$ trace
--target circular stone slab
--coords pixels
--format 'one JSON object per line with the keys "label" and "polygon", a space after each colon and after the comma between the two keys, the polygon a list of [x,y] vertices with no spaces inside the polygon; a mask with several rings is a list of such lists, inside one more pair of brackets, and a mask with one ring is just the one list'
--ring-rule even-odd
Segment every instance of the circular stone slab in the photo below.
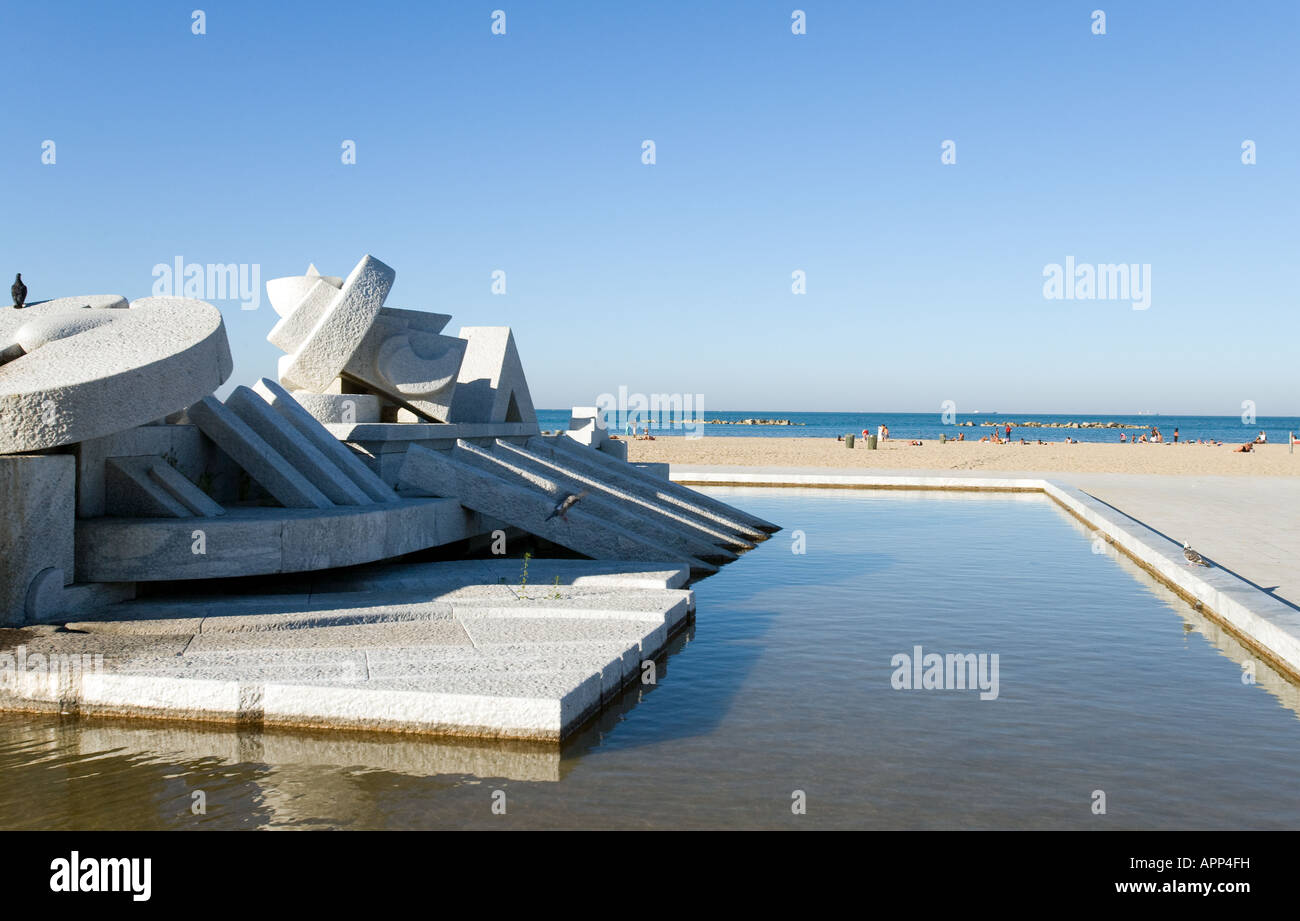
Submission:
{"label": "circular stone slab", "polygon": [[28,303],[24,310],[39,308],[44,312],[49,312],[69,308],[110,309],[128,309],[128,302],[125,297],[118,295],[85,295],[81,296],[66,297],[32,303]]}
{"label": "circular stone slab", "polygon": [[18,453],[65,445],[108,435],[150,422],[189,406],[213,392],[234,369],[220,311],[200,300],[168,297],[146,297],[127,306],[84,306],[87,302],[113,304],[123,299],[113,296],[90,298],[62,298],[18,310],[0,310],[0,453]]}

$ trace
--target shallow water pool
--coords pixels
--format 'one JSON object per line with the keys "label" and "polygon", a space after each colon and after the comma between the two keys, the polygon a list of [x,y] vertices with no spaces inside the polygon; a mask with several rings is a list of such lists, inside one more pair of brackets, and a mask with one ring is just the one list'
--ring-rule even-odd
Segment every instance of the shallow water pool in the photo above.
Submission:
{"label": "shallow water pool", "polygon": [[[659,663],[656,686],[634,689],[564,746],[453,743],[378,735],[241,731],[169,724],[0,715],[0,826],[8,828],[468,827],[773,828],[1295,828],[1300,820],[1300,689],[1257,662],[1252,685],[1241,680],[1249,652],[1106,545],[1096,546],[1083,526],[1042,495],[830,490],[707,489],[786,528],[745,557],[697,585],[697,620]],[[924,653],[983,655],[988,678],[997,655],[997,689],[900,689],[900,659]]]}

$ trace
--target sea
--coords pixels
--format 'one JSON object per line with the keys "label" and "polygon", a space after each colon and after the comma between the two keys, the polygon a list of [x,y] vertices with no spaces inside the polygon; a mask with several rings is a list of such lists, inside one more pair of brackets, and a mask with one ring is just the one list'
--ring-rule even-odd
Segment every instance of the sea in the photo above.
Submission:
{"label": "sea", "polygon": [[[1167,442],[1172,440],[1176,429],[1181,441],[1211,440],[1233,444],[1253,440],[1263,430],[1268,443],[1287,444],[1289,433],[1300,435],[1300,417],[1137,414],[1059,415],[988,412],[958,413],[946,421],[941,413],[847,412],[705,411],[702,426],[692,419],[662,413],[649,419],[650,432],[657,437],[699,434],[710,437],[792,437],[831,438],[850,433],[860,436],[864,429],[875,432],[880,425],[888,425],[891,439],[937,440],[942,434],[952,438],[964,432],[967,440],[978,440],[988,434],[994,422],[1004,434],[1006,423],[1012,424],[1014,439],[1063,441],[1067,435],[1081,442],[1118,443],[1122,433],[1132,438],[1157,427]],[[544,432],[568,429],[570,410],[537,410],[539,425]],[[1023,423],[1122,423],[1133,428],[1080,428],[1026,427]],[[712,419],[733,423],[749,419],[789,420],[790,425],[710,424]],[[612,434],[625,434],[628,419],[611,413],[607,423]],[[647,420],[637,419],[636,428],[639,433]]]}

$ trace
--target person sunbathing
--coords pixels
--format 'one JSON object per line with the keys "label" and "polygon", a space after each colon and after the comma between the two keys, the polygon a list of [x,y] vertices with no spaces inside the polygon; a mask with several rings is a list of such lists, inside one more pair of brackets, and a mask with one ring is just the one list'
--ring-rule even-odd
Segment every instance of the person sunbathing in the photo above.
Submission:
{"label": "person sunbathing", "polygon": [[1233,453],[1253,453],[1254,442],[1246,442],[1239,447],[1233,450]]}
{"label": "person sunbathing", "polygon": [[909,442],[909,445],[914,446],[921,446],[924,442],[917,440],[913,440]]}

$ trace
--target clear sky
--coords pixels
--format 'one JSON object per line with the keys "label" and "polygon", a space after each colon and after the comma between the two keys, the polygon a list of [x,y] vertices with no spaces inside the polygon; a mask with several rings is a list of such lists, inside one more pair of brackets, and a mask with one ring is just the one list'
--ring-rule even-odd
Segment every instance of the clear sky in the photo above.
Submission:
{"label": "clear sky", "polygon": [[[388,305],[452,313],[451,334],[462,324],[513,326],[537,407],[590,404],[600,392],[704,393],[706,409],[936,411],[948,399],[961,411],[1235,413],[1250,398],[1261,415],[1299,414],[1300,18],[1297,0],[1222,2],[737,2],[235,3],[3,3],[0,13],[6,48],[0,270],[23,273],[33,299],[89,292],[148,296],[156,263],[257,263],[263,280],[317,267],[341,276],[367,251],[398,270]],[[1044,266],[1074,262],[1150,264],[1150,309],[1135,311],[1128,300],[1046,300]],[[263,295],[257,311],[219,300],[236,357],[236,382],[274,375],[277,351],[263,339],[277,317]],[[491,273],[506,271],[507,294],[491,294]],[[207,34],[192,34],[192,9],[204,9]],[[794,8],[806,11],[806,35],[791,33]],[[1093,34],[1093,9],[1105,9],[1106,35]],[[793,271],[805,271],[807,294],[791,293]],[[506,12],[506,35],[491,34],[496,8]],[[356,141],[356,164],[342,164],[343,141]],[[956,142],[956,164],[941,163],[943,141]],[[1255,141],[1257,163],[1242,164],[1243,141]],[[642,163],[644,140],[654,140],[656,163]],[[42,163],[43,141],[55,141],[55,163]]]}

